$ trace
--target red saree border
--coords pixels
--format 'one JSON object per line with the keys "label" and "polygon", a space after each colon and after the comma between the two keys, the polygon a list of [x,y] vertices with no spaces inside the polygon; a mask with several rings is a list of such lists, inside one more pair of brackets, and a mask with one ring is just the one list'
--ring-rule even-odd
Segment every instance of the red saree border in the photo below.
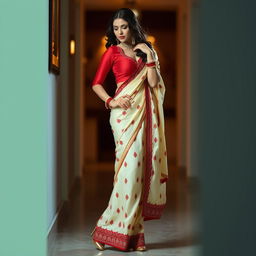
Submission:
{"label": "red saree border", "polygon": [[93,240],[102,243],[112,246],[119,249],[123,251],[127,251],[132,248],[133,249],[135,249],[140,246],[145,246],[145,242],[144,233],[139,233],[135,235],[127,235],[105,229],[101,227],[97,226],[93,234]]}
{"label": "red saree border", "polygon": [[118,87],[115,93],[114,98],[125,88],[130,81],[131,81],[138,75],[145,65],[146,64],[142,61],[141,61],[138,66],[138,67],[134,73],[123,83]]}

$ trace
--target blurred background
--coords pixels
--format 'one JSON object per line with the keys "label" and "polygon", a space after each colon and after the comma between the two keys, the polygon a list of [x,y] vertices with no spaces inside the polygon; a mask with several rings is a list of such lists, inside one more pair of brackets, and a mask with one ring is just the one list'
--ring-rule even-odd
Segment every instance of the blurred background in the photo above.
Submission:
{"label": "blurred background", "polygon": [[[255,166],[256,144],[256,69],[255,1],[250,0],[223,1],[197,0],[61,0],[55,12],[59,13],[59,72],[48,71],[49,53],[49,9],[52,3],[57,7],[58,0],[42,1],[11,1],[1,0],[0,5],[0,29],[1,33],[0,62],[0,111],[1,117],[0,148],[0,255],[14,256],[18,255],[37,256],[124,255],[119,250],[109,247],[103,252],[97,251],[91,241],[90,235],[99,217],[107,206],[112,189],[114,169],[114,142],[109,123],[109,113],[102,102],[90,88],[101,56],[105,50],[105,33],[107,24],[113,12],[119,8],[128,7],[135,12],[159,56],[162,76],[166,86],[164,109],[169,172],[170,177],[167,184],[167,206],[161,219],[145,222],[145,239],[148,250],[145,255],[180,255],[227,256],[256,255],[255,207],[256,181]],[[104,84],[110,95],[114,95],[115,85],[113,74],[109,73]]]}

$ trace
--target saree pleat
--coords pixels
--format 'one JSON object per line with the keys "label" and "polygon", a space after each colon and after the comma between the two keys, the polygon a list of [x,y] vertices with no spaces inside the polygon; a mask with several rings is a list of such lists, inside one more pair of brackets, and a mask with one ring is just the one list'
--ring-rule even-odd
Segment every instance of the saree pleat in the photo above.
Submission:
{"label": "saree pleat", "polygon": [[146,80],[147,68],[142,61],[133,76],[121,85],[116,91],[115,98],[121,97],[128,94],[132,99],[132,105],[129,109],[125,110],[118,108],[111,109],[110,118],[110,122],[116,146],[115,151],[116,156],[115,163],[115,172],[113,182],[113,189],[107,207],[97,222],[93,236],[93,240],[113,246],[124,251],[145,245],[144,230],[144,221],[154,219],[159,219],[166,204],[166,182],[168,177],[166,145],[165,141],[164,128],[163,103],[165,88],[162,78],[159,71],[160,80],[159,84],[154,88],[150,88]]}

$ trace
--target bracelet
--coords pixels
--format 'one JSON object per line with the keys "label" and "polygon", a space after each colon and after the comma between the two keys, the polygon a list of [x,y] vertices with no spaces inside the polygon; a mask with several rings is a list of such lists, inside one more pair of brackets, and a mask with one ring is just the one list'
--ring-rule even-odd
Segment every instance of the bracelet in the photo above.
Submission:
{"label": "bracelet", "polygon": [[110,97],[106,100],[105,105],[105,107],[108,109],[110,109],[109,103],[112,102],[110,101],[114,99],[111,97]]}
{"label": "bracelet", "polygon": [[156,62],[154,61],[150,62],[145,64],[147,65],[145,66],[150,67],[155,67],[156,66]]}

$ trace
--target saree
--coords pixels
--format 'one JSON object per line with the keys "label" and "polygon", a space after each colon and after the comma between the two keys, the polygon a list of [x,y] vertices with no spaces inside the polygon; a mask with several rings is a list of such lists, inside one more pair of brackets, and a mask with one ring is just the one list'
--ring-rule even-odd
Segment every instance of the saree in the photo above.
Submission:
{"label": "saree", "polygon": [[113,189],[107,207],[98,220],[93,233],[93,240],[115,247],[121,250],[126,251],[145,245],[144,229],[144,225],[143,221],[151,220],[160,218],[166,203],[166,182],[168,178],[167,156],[164,125],[163,100],[164,102],[165,86],[160,71],[158,58],[156,67],[159,77],[159,84],[151,89],[147,81],[147,68],[143,61],[140,62],[136,70],[115,92],[114,99],[127,95],[131,96],[131,107],[126,110],[119,108],[114,108],[110,110],[110,123],[115,143],[115,169],[113,183]]}

